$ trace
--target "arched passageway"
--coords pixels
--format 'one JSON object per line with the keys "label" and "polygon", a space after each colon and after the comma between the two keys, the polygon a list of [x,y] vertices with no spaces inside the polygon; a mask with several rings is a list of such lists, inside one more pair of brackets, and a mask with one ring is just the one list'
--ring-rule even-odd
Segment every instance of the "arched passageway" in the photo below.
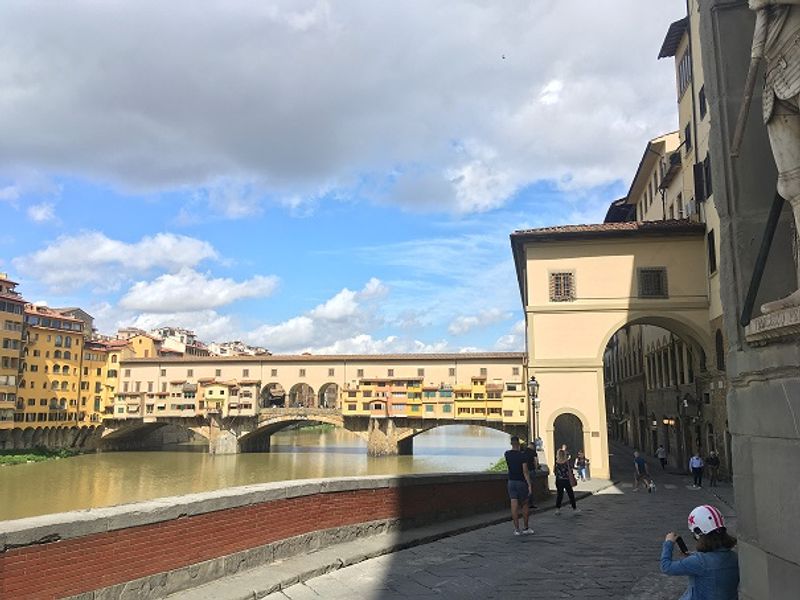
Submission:
{"label": "arched passageway", "polygon": [[285,406],[286,400],[286,393],[283,387],[278,383],[269,383],[262,388],[260,395],[260,408],[264,408],[281,407]]}
{"label": "arched passageway", "polygon": [[566,445],[568,453],[574,457],[578,451],[585,451],[584,444],[583,426],[579,417],[571,413],[565,413],[560,415],[555,419],[554,426],[554,441],[556,450]]}
{"label": "arched passageway", "polygon": [[297,383],[291,388],[287,397],[287,407],[294,408],[304,407],[305,408],[314,408],[316,403],[316,396],[312,387],[305,383]]}
{"label": "arched passageway", "polygon": [[321,408],[339,408],[339,386],[334,382],[324,384],[320,389],[318,396],[318,406]]}

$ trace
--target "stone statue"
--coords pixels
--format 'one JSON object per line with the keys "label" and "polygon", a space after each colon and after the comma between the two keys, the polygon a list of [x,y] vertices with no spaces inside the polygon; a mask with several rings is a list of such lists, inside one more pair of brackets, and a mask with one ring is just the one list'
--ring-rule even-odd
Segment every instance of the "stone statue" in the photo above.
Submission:
{"label": "stone statue", "polygon": [[[800,225],[800,0],[749,0],[749,8],[755,11],[764,11],[763,15],[766,19],[766,36],[763,49],[763,57],[765,64],[765,81],[763,95],[763,116],[767,129],[774,157],[779,172],[777,191],[791,205],[796,227]],[[787,297],[764,304],[761,308],[762,313],[769,313],[800,305],[800,288]]]}

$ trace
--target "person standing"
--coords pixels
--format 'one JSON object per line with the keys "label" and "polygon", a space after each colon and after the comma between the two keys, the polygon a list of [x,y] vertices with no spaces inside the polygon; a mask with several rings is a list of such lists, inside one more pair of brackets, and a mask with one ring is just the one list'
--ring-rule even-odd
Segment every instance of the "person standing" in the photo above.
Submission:
{"label": "person standing", "polygon": [[718,473],[720,465],[720,460],[718,454],[715,450],[712,450],[704,463],[708,467],[709,475],[709,487],[717,487]]}
{"label": "person standing", "polygon": [[[514,526],[514,535],[527,535],[535,533],[529,527],[529,506],[528,501],[532,491],[532,485],[528,466],[525,455],[520,448],[520,442],[518,436],[511,436],[511,449],[505,452],[505,458],[508,470],[508,481],[507,485],[510,502],[511,513]],[[522,510],[524,529],[520,530],[519,517],[520,506]]]}
{"label": "person standing", "polygon": [[[528,470],[531,480],[539,469],[538,453],[534,442],[529,442],[526,449],[523,452],[525,456],[525,460],[528,466]],[[529,509],[536,509],[537,507],[534,503],[533,494],[531,493],[529,497]]]}
{"label": "person standing", "polygon": [[659,460],[663,470],[665,470],[667,463],[667,452],[663,445],[659,445],[656,451],[656,456]]}
{"label": "person standing", "polygon": [[702,488],[703,471],[704,467],[704,461],[700,456],[698,451],[689,459],[689,467],[693,475],[694,480],[693,484],[693,488]]}
{"label": "person standing", "polygon": [[555,514],[560,516],[563,497],[565,490],[569,498],[573,511],[580,512],[577,507],[572,482],[573,475],[570,468],[568,456],[563,448],[557,452],[554,471],[557,493]]}
{"label": "person standing", "polygon": [[728,535],[723,517],[718,509],[710,505],[702,505],[692,510],[688,517],[688,527],[697,540],[696,551],[681,560],[672,560],[674,545],[678,537],[673,531],[668,533],[663,544],[660,562],[662,573],[671,576],[689,576],[689,585],[681,599],[702,600],[734,600],[738,599],[739,568],[737,554],[731,550],[737,543],[736,538]]}
{"label": "person standing", "polygon": [[640,483],[644,483],[646,489],[650,492],[652,491],[652,479],[649,472],[649,467],[645,459],[641,455],[638,450],[634,450],[634,486],[633,491],[638,493]]}
{"label": "person standing", "polygon": [[579,480],[585,482],[587,479],[587,469],[589,461],[586,457],[584,451],[579,451],[576,458],[575,463],[575,468],[577,472]]}

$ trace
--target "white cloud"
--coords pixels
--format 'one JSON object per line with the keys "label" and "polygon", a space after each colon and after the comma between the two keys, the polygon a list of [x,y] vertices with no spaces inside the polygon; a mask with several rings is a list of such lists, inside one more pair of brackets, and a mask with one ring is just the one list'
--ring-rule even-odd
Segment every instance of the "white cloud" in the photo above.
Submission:
{"label": "white cloud", "polygon": [[379,354],[402,353],[434,353],[448,351],[450,345],[444,340],[433,343],[427,343],[420,341],[392,335],[382,339],[376,339],[368,334],[360,334],[346,339],[338,340],[327,346],[323,346],[315,349],[315,353],[320,354]]}
{"label": "white cloud", "polygon": [[491,325],[511,318],[512,316],[509,312],[495,308],[482,310],[479,314],[473,315],[463,315],[455,318],[449,325],[448,330],[451,335],[462,335],[480,327],[487,327]]}
{"label": "white cloud", "polygon": [[377,314],[377,301],[388,293],[386,286],[378,279],[372,277],[359,292],[345,288],[326,301],[320,304],[303,315],[297,316],[277,324],[264,324],[243,336],[253,343],[266,347],[275,352],[293,352],[312,351],[318,353],[325,349],[332,352],[331,348],[342,347],[346,343],[357,344],[356,340],[364,340],[365,335],[371,338],[369,333],[383,325],[383,318]]}
{"label": "white cloud", "polygon": [[221,307],[241,299],[263,297],[271,295],[278,285],[278,279],[273,276],[256,276],[240,283],[228,278],[211,278],[208,274],[200,273],[186,266],[174,274],[164,274],[149,282],[142,281],[135,283],[119,302],[120,307],[126,310],[155,313],[188,312]]}
{"label": "white cloud", "polygon": [[105,289],[110,289],[136,274],[146,273],[153,269],[175,272],[185,267],[192,267],[207,259],[217,258],[217,251],[207,242],[186,236],[164,233],[143,237],[139,242],[129,243],[112,239],[99,232],[86,232],[71,236],[62,236],[44,248],[29,255],[16,258],[12,262],[19,272],[24,272],[29,277],[37,279],[52,289],[65,290],[75,289],[88,284],[93,284]]}
{"label": "white cloud", "polygon": [[498,338],[494,345],[494,350],[505,351],[523,351],[525,347],[525,320],[520,320],[514,324],[509,333],[503,335]]}
{"label": "white cloud", "polygon": [[19,199],[20,193],[19,188],[15,185],[8,185],[0,188],[0,201],[4,201],[13,202]]}
{"label": "white cloud", "polygon": [[232,317],[220,314],[213,310],[202,310],[200,311],[165,313],[146,313],[119,319],[116,323],[115,329],[119,327],[135,327],[146,330],[150,330],[164,326],[180,326],[194,331],[200,339],[207,342],[221,340],[237,339],[238,328]]}
{"label": "white cloud", "polygon": [[[260,212],[263,197],[297,209],[308,201],[356,188],[370,199],[399,203],[407,208],[461,212],[486,211],[501,205],[519,188],[543,178],[583,186],[629,178],[646,139],[674,127],[673,64],[655,58],[668,23],[682,16],[683,3],[618,0],[611,11],[603,2],[512,0],[492,3],[414,0],[395,4],[372,0],[338,3],[310,0],[209,0],[200,12],[193,0],[172,0],[167,11],[158,0],[98,4],[87,0],[68,3],[2,2],[0,8],[3,59],[0,69],[4,118],[0,124],[0,161],[8,168],[65,173],[132,189],[210,189],[200,203],[225,218],[243,218]],[[373,190],[362,190],[364,179],[378,180]],[[184,217],[196,218],[201,211],[190,205]],[[217,191],[218,181],[235,183]]]}
{"label": "white cloud", "polygon": [[29,218],[33,221],[39,223],[55,220],[55,207],[53,203],[45,202],[39,204],[35,204],[28,207],[27,213]]}

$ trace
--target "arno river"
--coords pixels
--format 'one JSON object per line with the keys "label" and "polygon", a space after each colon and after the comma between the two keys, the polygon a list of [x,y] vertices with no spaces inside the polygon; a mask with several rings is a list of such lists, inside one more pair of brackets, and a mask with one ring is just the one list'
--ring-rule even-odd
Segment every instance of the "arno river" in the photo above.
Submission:
{"label": "arno river", "polygon": [[495,462],[507,448],[508,436],[496,431],[475,426],[453,425],[432,430],[415,438],[413,456],[371,458],[366,455],[365,443],[353,434],[339,429],[324,432],[308,431],[287,431],[272,436],[272,452],[219,456],[208,456],[203,446],[148,452],[114,452],[86,455],[40,463],[0,467],[0,520],[4,520],[92,507],[99,507],[262,482],[323,477],[458,471],[483,471]]}

